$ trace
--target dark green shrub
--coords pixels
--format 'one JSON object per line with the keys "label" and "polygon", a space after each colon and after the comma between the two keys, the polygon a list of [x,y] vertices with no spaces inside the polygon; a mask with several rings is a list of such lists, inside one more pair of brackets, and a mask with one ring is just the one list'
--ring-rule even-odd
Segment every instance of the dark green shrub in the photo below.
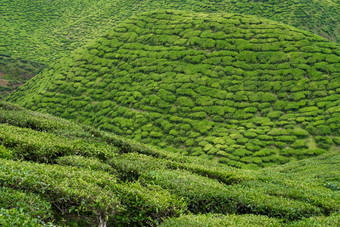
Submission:
{"label": "dark green shrub", "polygon": [[329,150],[333,145],[333,141],[330,137],[322,136],[316,136],[315,139],[319,147],[323,149]]}

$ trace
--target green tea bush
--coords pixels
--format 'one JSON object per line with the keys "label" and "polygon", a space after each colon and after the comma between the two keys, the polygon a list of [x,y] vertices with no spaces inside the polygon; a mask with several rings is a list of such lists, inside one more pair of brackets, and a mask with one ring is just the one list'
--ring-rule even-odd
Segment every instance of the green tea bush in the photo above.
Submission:
{"label": "green tea bush", "polygon": [[123,206],[123,211],[118,213],[108,224],[119,225],[132,225],[141,224],[153,226],[160,223],[165,217],[178,216],[186,209],[186,204],[181,199],[176,196],[172,195],[167,191],[160,188],[154,185],[148,185],[145,187],[138,183],[127,183],[123,184],[117,185],[116,190],[118,191],[117,195],[119,199],[121,199]]}
{"label": "green tea bush", "polygon": [[[112,215],[118,208],[119,202],[114,194],[98,184],[101,180],[104,184],[114,185],[116,181],[115,177],[111,176],[107,174],[81,171],[74,168],[53,166],[24,162],[20,162],[0,160],[1,164],[0,173],[0,182],[1,186],[27,190],[39,194],[48,201],[52,202],[59,208],[61,213],[70,213],[76,210],[85,216],[94,222],[93,218],[104,215],[103,218],[107,215]],[[74,210],[69,208],[74,207]]]}
{"label": "green tea bush", "polygon": [[0,141],[4,146],[13,150],[12,154],[18,158],[22,158],[36,161],[49,163],[49,162],[53,163],[56,158],[65,155],[75,155],[80,154],[90,156],[96,156],[104,159],[110,156],[114,155],[116,149],[114,147],[96,143],[88,143],[81,139],[70,140],[62,136],[56,136],[55,134],[43,132],[35,131],[31,129],[24,128],[20,128],[3,124],[2,123]]}
{"label": "green tea bush", "polygon": [[110,165],[106,164],[95,158],[78,156],[64,156],[59,158],[55,161],[60,165],[69,166],[75,166],[81,168],[93,170],[98,171],[102,171],[111,173],[115,173],[115,171]]}
{"label": "green tea bush", "polygon": [[[136,15],[125,22],[112,28],[107,34],[95,40],[52,65],[29,83],[11,95],[10,100],[36,110],[48,112],[102,129],[130,139],[135,139],[140,142],[189,155],[209,157],[216,160],[226,153],[233,155],[237,162],[234,166],[243,167],[248,164],[253,152],[272,147],[279,150],[290,147],[298,139],[310,140],[317,136],[337,136],[339,132],[337,121],[338,104],[337,86],[333,84],[338,78],[334,57],[338,56],[338,46],[313,34],[275,22],[250,16],[220,13],[212,14],[167,10],[160,10]],[[67,143],[60,149],[51,150],[51,147],[45,150],[35,142],[33,150],[28,142],[23,142],[30,152],[22,158],[44,162],[66,155],[94,156],[90,153],[98,153],[95,157],[101,160],[109,158],[114,149],[86,147]],[[221,138],[230,137],[233,141],[226,142],[227,148],[209,142],[210,146],[200,143],[202,139],[211,136]],[[25,117],[26,112],[22,111],[22,120],[18,124],[44,128],[45,126],[34,122],[34,117]],[[4,123],[14,119],[13,111],[5,110],[0,116]],[[68,129],[51,120],[57,129],[50,129],[48,133],[60,130],[63,136]],[[48,138],[41,143],[52,142],[59,146],[63,140],[49,138],[47,134],[40,134]],[[161,8],[167,4],[163,3],[149,2],[148,4]],[[250,151],[243,154],[232,153],[241,148]],[[251,130],[258,127],[267,127],[262,133]],[[20,144],[5,146],[15,151]],[[62,85],[56,86],[55,81],[64,81]],[[239,138],[232,138],[232,134],[241,134]],[[275,163],[280,163],[280,157],[275,157]],[[231,4],[224,1],[221,7]],[[197,5],[190,10],[201,8]],[[188,5],[176,2],[171,4]],[[326,61],[328,54],[331,60]],[[276,1],[275,5],[283,4]]]}
{"label": "green tea bush", "polygon": [[2,187],[0,190],[0,204],[1,208],[5,209],[9,209],[14,208],[19,210],[27,214],[31,217],[36,219],[48,221],[53,219],[53,213],[51,209],[51,205],[49,202],[45,201],[39,196],[32,193],[25,193],[21,191],[11,189],[11,188]]}
{"label": "green tea bush", "polygon": [[303,138],[308,137],[309,135],[309,133],[305,130],[300,128],[296,128],[293,130],[293,134],[298,137]]}
{"label": "green tea bush", "polygon": [[204,226],[208,227],[219,226],[277,226],[281,226],[281,222],[276,219],[272,218],[268,218],[267,216],[253,215],[230,215],[208,214],[201,215],[184,215],[177,218],[172,218],[159,225],[163,227],[178,226]]}
{"label": "green tea bush", "polygon": [[316,136],[315,139],[319,147],[324,149],[328,150],[332,147],[333,143],[333,141],[330,137],[320,136]]}
{"label": "green tea bush", "polygon": [[[334,146],[328,151],[318,148],[318,144],[324,142],[334,142],[335,137],[317,138],[310,136],[297,138],[291,145],[305,142],[305,148],[270,148],[256,137],[250,139],[243,145],[235,143],[247,132],[255,132],[259,135],[265,135],[272,130],[270,126],[263,126],[250,122],[241,125],[234,121],[230,121],[230,125],[224,130],[213,129],[214,134],[204,137],[192,137],[198,149],[187,150],[199,155],[207,145],[209,148],[202,158],[182,156],[180,150],[174,148],[170,151],[157,149],[131,140],[84,125],[78,125],[70,130],[81,128],[80,134],[56,131],[43,132],[39,129],[24,128],[13,125],[4,125],[2,136],[6,142],[4,148],[19,154],[26,151],[7,149],[11,141],[16,144],[25,143],[38,146],[40,141],[49,141],[48,135],[57,137],[56,141],[67,145],[81,141],[86,149],[97,149],[105,156],[92,151],[83,156],[75,151],[79,148],[70,146],[71,155],[57,157],[53,161],[54,165],[30,162],[9,160],[16,156],[8,156],[4,159],[0,159],[0,205],[7,210],[13,208],[20,212],[16,217],[24,214],[25,223],[33,222],[35,226],[53,221],[55,225],[135,225],[156,226],[169,219],[173,220],[186,214],[191,213],[206,216],[214,223],[219,223],[210,213],[218,213],[227,215],[234,213],[229,219],[234,223],[263,223],[267,217],[268,222],[289,225],[323,217],[332,221],[339,210],[339,187],[338,183],[339,153]],[[185,118],[169,116],[179,123],[173,127],[180,132],[190,129],[191,122]],[[278,135],[268,136],[275,140],[267,143],[275,143],[278,136],[291,136],[296,127],[278,130]],[[0,213],[1,224],[6,226],[21,220]],[[154,125],[160,125],[159,115],[154,114]],[[232,155],[235,151],[249,154],[243,157]],[[45,149],[51,146],[53,150],[57,143],[47,142]],[[291,160],[298,160],[310,156],[317,157],[286,163]],[[324,118],[320,116],[314,120],[318,124]],[[152,132],[152,127],[148,125],[146,132]],[[226,137],[227,129],[233,132]],[[186,140],[181,135],[177,141]],[[222,157],[217,160],[211,154]],[[159,146],[165,145],[159,140]],[[130,114],[125,109],[123,114]],[[271,167],[276,164],[286,165]],[[249,214],[260,215],[266,216],[254,216]],[[286,115],[287,119],[293,116]],[[227,166],[232,165],[239,168]]]}
{"label": "green tea bush", "polygon": [[152,171],[141,176],[141,179],[146,182],[157,184],[171,191],[180,196],[184,197],[188,203],[188,209],[194,213],[204,212],[219,213],[231,213],[229,212],[263,214],[265,213],[270,216],[283,217],[293,220],[302,216],[311,216],[320,213],[320,210],[316,207],[296,201],[290,201],[283,199],[269,199],[272,197],[254,189],[240,187],[236,186],[232,187],[226,187],[214,180],[205,181],[199,176],[182,171],[167,171]]}
{"label": "green tea bush", "polygon": [[293,222],[286,225],[288,226],[295,226],[299,227],[306,226],[338,226],[340,223],[340,219],[339,214],[334,214],[332,215],[327,217],[323,216],[314,217],[310,218],[302,219],[304,220]]}
{"label": "green tea bush", "polygon": [[0,211],[0,225],[3,226],[23,226],[32,227],[53,226],[53,223],[47,224],[44,223],[38,219],[34,218],[23,212],[23,210],[19,209],[11,208],[13,209],[7,209],[1,208]]}
{"label": "green tea bush", "polygon": [[11,159],[14,158],[12,157],[16,155],[12,154],[15,152],[13,151],[8,149],[5,147],[6,146],[0,145],[0,158],[5,159]]}
{"label": "green tea bush", "polygon": [[[166,216],[179,215],[185,207],[185,204],[165,191],[157,188],[143,187],[137,183],[117,184],[115,177],[106,173],[87,170],[81,170],[74,168],[32,164],[28,163],[18,162],[16,167],[14,162],[3,163],[1,170],[1,184],[8,187],[23,188],[39,194],[54,203],[62,213],[69,213],[76,212],[87,218],[88,223],[94,222],[98,218],[102,220],[108,218],[108,223],[124,224],[133,223],[156,223]],[[30,171],[30,175],[23,175],[22,180],[14,180],[20,176],[23,167]],[[49,175],[43,175],[39,172],[49,170]],[[50,193],[54,192],[54,197],[45,197]],[[5,172],[11,166],[12,173]],[[53,184],[47,183],[53,178]],[[39,173],[41,177],[36,183]],[[15,186],[18,184],[22,186]],[[71,205],[73,208],[69,209]]]}

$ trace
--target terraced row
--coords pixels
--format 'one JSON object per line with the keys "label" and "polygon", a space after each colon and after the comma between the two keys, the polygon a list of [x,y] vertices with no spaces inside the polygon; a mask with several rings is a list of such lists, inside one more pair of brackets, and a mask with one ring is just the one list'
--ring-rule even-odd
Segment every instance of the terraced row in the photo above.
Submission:
{"label": "terraced row", "polygon": [[[25,225],[39,226],[56,224],[57,225],[137,225],[155,226],[161,224],[168,226],[201,223],[214,224],[223,221],[231,224],[244,223],[259,225],[289,225],[319,223],[337,223],[339,208],[339,152],[334,151],[314,159],[293,163],[284,166],[256,171],[237,169],[198,158],[177,155],[129,141],[115,135],[84,126],[79,125],[44,114],[40,114],[0,102],[1,123],[0,154],[0,225]],[[84,144],[81,148],[70,145],[79,143]],[[93,144],[97,144],[98,152],[93,152]],[[41,151],[52,154],[47,156]],[[45,130],[42,125],[49,125]],[[65,152],[66,147],[70,149]]]}
{"label": "terraced row", "polygon": [[87,42],[104,34],[119,22],[124,20],[133,14],[160,9],[172,9],[202,12],[230,12],[255,15],[282,22],[317,33],[334,41],[339,41],[339,6],[338,2],[325,0],[319,1],[310,0],[288,1],[274,0],[268,1],[236,0],[220,0],[216,1],[206,0],[202,1],[192,0],[183,1],[155,0],[138,1],[134,0],[122,1],[103,0],[63,1],[51,1],[39,0],[22,2],[21,0],[3,0],[0,4],[1,17],[0,22],[0,71],[12,76],[18,76],[31,77],[37,74],[43,67]]}
{"label": "terraced row", "polygon": [[248,16],[228,14],[193,14],[171,11],[159,11],[132,18],[116,28],[107,35],[76,51],[69,57],[62,60],[43,72],[26,85],[10,96],[9,101],[20,103],[33,110],[46,111],[63,117],[80,121],[120,135],[176,152],[213,159],[218,158],[220,162],[237,167],[254,168],[262,167],[320,154],[339,144],[339,81],[340,65],[339,46],[312,34],[284,25]]}

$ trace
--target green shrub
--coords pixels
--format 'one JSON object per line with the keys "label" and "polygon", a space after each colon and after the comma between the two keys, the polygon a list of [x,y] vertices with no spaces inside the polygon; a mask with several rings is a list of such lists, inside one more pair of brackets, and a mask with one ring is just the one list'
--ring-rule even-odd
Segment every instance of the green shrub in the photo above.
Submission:
{"label": "green shrub", "polygon": [[186,97],[179,97],[177,100],[178,105],[186,107],[193,107],[194,105],[194,103],[190,98]]}
{"label": "green shrub", "polygon": [[330,137],[320,136],[316,136],[315,139],[319,147],[323,149],[329,150],[333,145],[333,141]]}
{"label": "green shrub", "polygon": [[295,136],[277,136],[275,139],[279,141],[288,142],[294,142],[296,138]]}
{"label": "green shrub", "polygon": [[233,155],[237,156],[242,157],[252,154],[252,152],[245,149],[237,149],[234,153],[233,151]]}
{"label": "green shrub", "polygon": [[0,145],[0,158],[5,159],[12,159],[14,155],[13,152],[14,154],[14,152],[8,149],[2,145]]}
{"label": "green shrub", "polygon": [[39,196],[32,193],[24,193],[24,192],[4,187],[0,187],[0,207],[4,209],[9,209],[14,208],[19,210],[23,212],[33,218],[46,221],[52,221],[53,217],[50,203],[45,201]]}
{"label": "green shrub", "polygon": [[329,216],[320,216],[308,218],[302,219],[304,220],[293,222],[286,225],[288,226],[300,227],[307,226],[336,226],[340,225],[340,219],[339,214],[336,213]]}
{"label": "green shrub", "polygon": [[[191,4],[178,1],[170,3],[173,7],[178,6],[202,13],[165,11],[151,12],[136,16],[116,27],[109,34],[97,39],[50,66],[29,83],[16,91],[7,99],[30,108],[55,114],[149,144],[197,156],[204,155],[212,159],[230,154],[235,166],[245,167],[245,163],[241,163],[241,157],[248,161],[253,152],[273,146],[282,149],[294,142],[291,136],[293,129],[301,126],[312,135],[337,135],[338,127],[336,120],[338,98],[336,80],[338,75],[336,66],[337,46],[311,34],[280,24],[248,16],[223,14],[204,14],[203,11],[225,11],[237,6],[249,4],[264,13],[268,10],[257,8],[275,4],[245,2],[218,4],[208,1]],[[1,121],[12,125],[1,131],[7,139],[1,139],[7,150],[15,151],[12,157],[32,161],[54,163],[56,159],[66,155],[80,155],[104,160],[114,157],[115,149],[99,143],[88,132],[85,140],[74,132],[64,133],[70,129],[64,121],[46,117],[45,123],[39,123],[39,118],[28,111],[15,111],[1,107]],[[111,24],[130,15],[124,7],[128,2],[119,2],[108,14],[103,0],[101,19],[110,18],[114,12],[118,13]],[[217,146],[210,141],[211,146],[198,145],[203,136],[223,138],[233,134],[242,134],[245,138],[236,138],[226,141],[227,146]],[[251,152],[243,156],[231,155],[237,149],[246,149]],[[155,8],[169,7],[168,2],[149,3]],[[135,4],[136,13],[143,8],[148,8],[144,1]],[[12,129],[14,125],[31,128],[33,131]],[[262,134],[251,130],[258,127],[266,127]],[[85,31],[85,23],[76,30],[81,34]],[[76,37],[71,36],[66,42],[77,42]],[[32,134],[32,140],[23,137],[23,133]],[[279,11],[282,5],[276,2],[275,12]],[[282,131],[273,134],[276,128],[284,128],[286,132]],[[90,18],[96,14],[80,13]],[[295,4],[291,0],[281,4]],[[68,142],[68,137],[77,138]],[[80,127],[79,132],[87,133]],[[52,142],[53,146],[43,146]],[[113,9],[125,9],[119,12]],[[320,8],[317,12],[326,12]],[[323,31],[329,27],[323,25]]]}
{"label": "green shrub", "polygon": [[307,144],[306,145],[306,140],[296,140],[295,142],[291,144],[292,149],[293,148],[297,148],[297,149],[301,148],[305,148]]}
{"label": "green shrub", "polygon": [[338,137],[334,137],[333,140],[336,145],[340,145],[340,137],[336,136]]}
{"label": "green shrub", "polygon": [[115,173],[115,171],[110,165],[106,164],[99,160],[95,158],[78,156],[64,156],[59,158],[55,161],[60,165],[69,166],[73,166],[77,167],[91,170],[102,171],[111,173]]}
{"label": "green shrub", "polygon": [[253,156],[257,157],[261,157],[268,156],[272,154],[275,154],[276,152],[276,150],[272,149],[265,149],[258,151],[253,154]]}
{"label": "green shrub", "polygon": [[77,133],[83,132],[82,128],[78,125],[69,121],[45,114],[29,111],[23,108],[16,105],[3,102],[0,102],[0,123],[5,123],[13,125],[20,127],[24,127],[29,128],[36,130],[54,132],[63,132],[68,131],[70,132],[77,131]]}
{"label": "green shrub", "polygon": [[256,132],[248,131],[244,133],[244,136],[248,138],[254,138],[258,136]]}
{"label": "green shrub", "polygon": [[80,154],[90,156],[96,156],[104,159],[113,155],[117,150],[115,147],[96,143],[98,142],[88,143],[83,140],[85,139],[77,139],[71,140],[63,136],[56,136],[55,134],[51,133],[35,131],[31,129],[24,128],[20,128],[2,124],[0,137],[0,141],[5,147],[10,148],[16,151],[13,155],[14,155],[20,158],[42,162],[53,163],[56,158],[65,155],[75,155]]}
{"label": "green shrub", "polygon": [[188,226],[192,227],[194,226],[201,227],[206,226],[204,227],[225,226],[281,226],[280,222],[276,219],[272,218],[268,218],[267,216],[251,215],[229,215],[207,214],[203,214],[201,215],[184,215],[177,218],[172,218],[166,221],[160,225],[161,227],[180,226]]}
{"label": "green shrub", "polygon": [[186,208],[186,203],[180,198],[174,195],[171,195],[168,191],[164,190],[160,187],[153,185],[149,185],[143,186],[137,182],[135,183],[128,183],[116,185],[115,189],[118,197],[121,201],[122,205],[122,211],[117,213],[108,221],[108,225],[141,225],[139,224],[154,226],[162,222],[164,218],[168,217],[179,216]]}
{"label": "green shrub", "polygon": [[53,226],[52,223],[48,224],[46,224],[36,218],[34,218],[25,213],[24,213],[22,209],[17,209],[13,208],[11,209],[7,209],[1,208],[0,211],[0,225],[3,226],[21,226],[32,227]]}
{"label": "green shrub", "polygon": [[184,198],[188,203],[188,209],[194,213],[208,212],[215,213],[223,213],[236,212],[241,214],[246,213],[266,214],[270,216],[282,217],[283,216],[288,219],[293,220],[302,216],[311,216],[320,213],[319,208],[296,201],[289,201],[284,199],[274,198],[261,192],[257,189],[245,188],[241,185],[232,187],[228,186],[224,186],[216,181],[212,180],[205,180],[201,177],[184,171],[156,171],[158,170],[143,174],[141,179],[146,182],[157,184]]}
{"label": "green shrub", "polygon": [[317,127],[316,125],[316,130],[314,132],[315,134],[322,135],[331,135],[332,133],[332,131],[330,127],[326,125],[318,125]]}
{"label": "green shrub", "polygon": [[280,111],[273,111],[269,113],[268,113],[267,117],[271,118],[272,119],[277,119],[284,113]]}
{"label": "green shrub", "polygon": [[[117,211],[120,203],[117,199],[114,193],[104,189],[104,185],[114,186],[116,182],[116,178],[107,174],[85,171],[81,171],[74,168],[53,166],[24,162],[20,162],[0,160],[1,164],[0,170],[0,182],[1,186],[23,189],[36,193],[48,201],[53,202],[55,206],[59,207],[61,213],[69,213],[74,212],[71,207],[78,210],[83,216],[89,219],[89,223],[93,222],[95,217],[101,216],[104,214],[110,216]],[[99,182],[105,183],[101,187]]]}
{"label": "green shrub", "polygon": [[300,138],[305,138],[309,136],[308,130],[307,132],[306,130],[299,128],[294,128],[293,133],[294,135]]}

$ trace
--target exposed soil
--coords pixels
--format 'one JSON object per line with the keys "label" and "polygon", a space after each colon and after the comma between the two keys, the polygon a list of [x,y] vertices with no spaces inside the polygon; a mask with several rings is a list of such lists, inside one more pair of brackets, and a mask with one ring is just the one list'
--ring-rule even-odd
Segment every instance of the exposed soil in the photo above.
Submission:
{"label": "exposed soil", "polygon": [[0,79],[0,86],[4,87],[8,87],[8,80]]}

